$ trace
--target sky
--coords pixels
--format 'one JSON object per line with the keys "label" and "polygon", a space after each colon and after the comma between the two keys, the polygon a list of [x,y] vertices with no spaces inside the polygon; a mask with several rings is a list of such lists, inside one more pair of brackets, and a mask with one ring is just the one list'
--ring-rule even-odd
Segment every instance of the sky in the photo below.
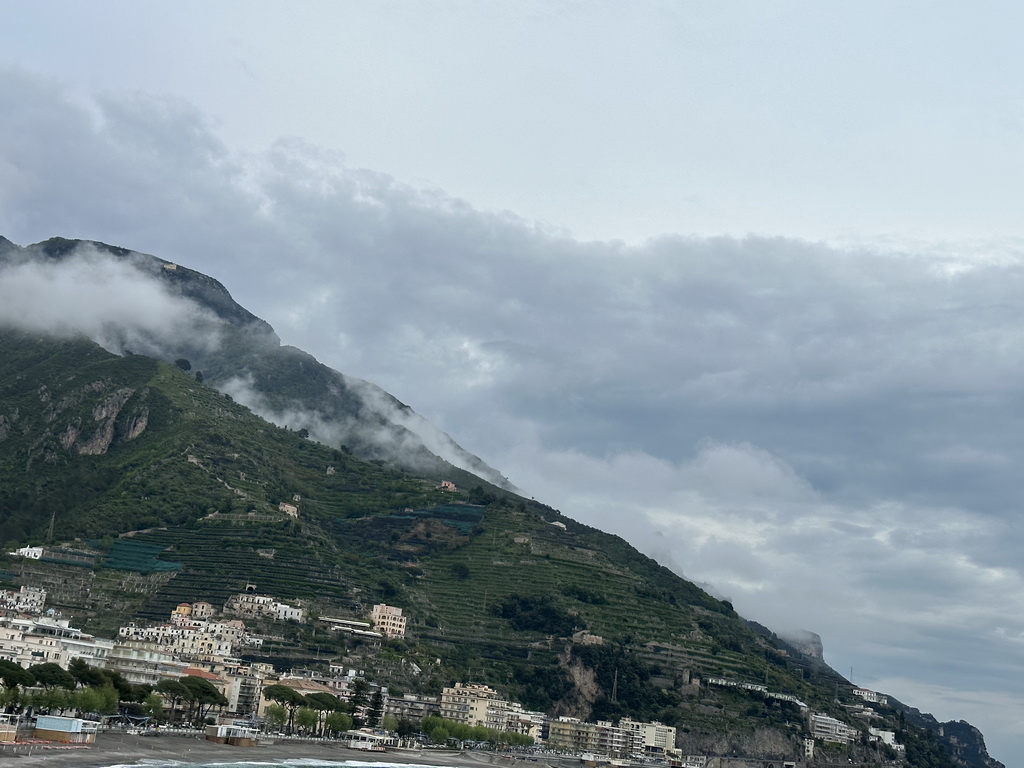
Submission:
{"label": "sky", "polygon": [[856,682],[948,719],[966,719],[983,730],[992,755],[1011,766],[1024,749],[1024,573],[1017,468],[1024,458],[1023,242],[1019,215],[1024,188],[1024,51],[1018,43],[1024,8],[1001,2],[464,2],[13,2],[4,4],[0,40],[0,233],[22,246],[53,236],[93,239],[156,255],[212,275],[282,337],[340,371],[374,382],[409,404],[536,499],[615,534],[734,603],[739,612],[780,632],[806,628],[822,635],[827,661]]}

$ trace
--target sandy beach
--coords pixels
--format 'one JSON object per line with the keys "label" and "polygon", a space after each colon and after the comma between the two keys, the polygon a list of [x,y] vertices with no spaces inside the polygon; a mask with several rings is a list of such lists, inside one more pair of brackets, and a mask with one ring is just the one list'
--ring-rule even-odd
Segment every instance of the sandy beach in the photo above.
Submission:
{"label": "sandy beach", "polygon": [[421,753],[408,751],[370,752],[355,750],[329,743],[297,740],[282,740],[272,744],[253,747],[237,747],[210,742],[201,737],[176,735],[146,737],[118,732],[105,732],[98,735],[96,743],[87,749],[48,749],[41,746],[0,746],[0,765],[27,768],[38,766],[49,768],[100,768],[113,765],[132,765],[142,761],[176,761],[190,763],[226,763],[247,761],[268,763],[301,758],[334,761],[353,761],[478,767],[489,764],[511,766],[522,761],[493,753],[466,753],[437,750],[425,750]]}

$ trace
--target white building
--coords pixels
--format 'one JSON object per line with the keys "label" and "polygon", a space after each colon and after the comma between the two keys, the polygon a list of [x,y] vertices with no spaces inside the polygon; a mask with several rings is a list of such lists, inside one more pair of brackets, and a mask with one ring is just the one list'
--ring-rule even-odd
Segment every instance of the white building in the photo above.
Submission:
{"label": "white building", "polygon": [[43,555],[43,547],[23,547],[7,554],[33,559],[41,559]]}
{"label": "white building", "polygon": [[30,620],[0,620],[0,659],[10,661],[26,668],[35,664],[48,663],[55,663],[66,669],[69,663],[69,658],[58,637],[52,634],[35,632],[35,622]]}
{"label": "white building", "polygon": [[195,659],[204,659],[230,657],[236,645],[248,641],[244,625],[241,621],[213,622],[193,619],[180,615],[174,615],[172,623],[146,627],[138,626],[132,623],[119,629],[119,637],[126,640],[152,643],[164,651],[184,657]]}
{"label": "white building", "polygon": [[225,604],[224,612],[251,618],[265,617],[281,621],[290,620],[301,622],[305,621],[306,615],[306,609],[279,602],[271,596],[260,595],[250,592],[233,595]]}
{"label": "white building", "polygon": [[896,747],[895,732],[887,730],[882,730],[869,727],[869,734],[877,740],[891,747]]}
{"label": "white building", "polygon": [[854,688],[852,692],[855,695],[863,699],[868,702],[879,704],[884,706],[887,705],[887,696],[868,689],[858,688]]}
{"label": "white building", "polygon": [[105,667],[117,671],[131,684],[146,684],[154,686],[163,679],[177,679],[185,675],[184,670],[189,666],[187,662],[178,660],[174,655],[158,648],[155,644],[136,641],[117,642],[107,656]]}
{"label": "white building", "polygon": [[43,611],[47,594],[45,589],[24,585],[18,590],[0,590],[0,610],[7,610],[38,615]]}
{"label": "white building", "polygon": [[851,742],[857,735],[857,731],[846,723],[821,713],[812,713],[809,718],[809,725],[812,738],[835,743],[846,744]]}
{"label": "white building", "polygon": [[632,752],[639,754],[647,753],[664,755],[667,751],[675,750],[676,728],[656,722],[649,723],[636,721],[629,718],[622,718],[618,725],[632,734],[634,743]]}

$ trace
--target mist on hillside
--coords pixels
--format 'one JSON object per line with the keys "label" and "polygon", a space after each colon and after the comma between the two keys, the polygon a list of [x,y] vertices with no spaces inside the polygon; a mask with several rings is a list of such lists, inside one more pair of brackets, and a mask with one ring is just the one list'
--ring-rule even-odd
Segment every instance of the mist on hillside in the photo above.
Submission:
{"label": "mist on hillside", "polygon": [[[28,250],[8,250],[0,264],[0,325],[60,337],[85,336],[114,354],[143,354],[169,361],[218,353],[225,334],[225,321],[157,277],[164,264],[139,254],[116,256],[85,242],[64,258],[43,260]],[[306,429],[313,440],[334,447],[356,445],[414,471],[437,471],[437,457],[503,487],[512,488],[503,476],[458,446],[448,435],[374,385],[336,373],[343,385],[354,392],[365,407],[358,416],[327,415],[292,398],[284,407],[273,405],[246,370],[209,383],[272,423],[296,430]]]}

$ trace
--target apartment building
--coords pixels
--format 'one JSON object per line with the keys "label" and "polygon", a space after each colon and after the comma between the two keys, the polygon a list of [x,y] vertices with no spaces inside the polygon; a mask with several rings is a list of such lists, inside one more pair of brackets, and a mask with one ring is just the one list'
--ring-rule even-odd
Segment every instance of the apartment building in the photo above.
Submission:
{"label": "apartment building", "polygon": [[373,606],[371,613],[371,621],[375,629],[388,638],[404,638],[406,633],[407,617],[402,616],[402,609],[381,603]]}
{"label": "apartment building", "polygon": [[135,684],[146,684],[154,686],[163,679],[176,679],[184,676],[184,670],[189,666],[187,662],[178,660],[174,655],[162,650],[156,644],[137,641],[128,641],[115,644],[107,656],[105,667],[117,671],[129,682]]}
{"label": "apartment building", "polygon": [[634,741],[633,734],[627,729],[616,726],[608,721],[599,721],[595,723],[587,723],[574,718],[561,717],[548,721],[548,731],[547,744],[550,748],[576,752],[588,753],[617,758],[625,758],[631,754]]}
{"label": "apartment building", "polygon": [[667,752],[675,749],[676,728],[656,722],[647,723],[633,720],[629,718],[622,718],[619,722],[619,727],[625,729],[631,734],[633,741],[631,750],[633,754],[642,754],[663,755]]}
{"label": "apartment building", "polygon": [[846,744],[851,742],[857,735],[857,731],[846,723],[821,713],[812,713],[809,717],[809,727],[812,738],[835,743]]}
{"label": "apartment building", "polygon": [[408,693],[399,698],[390,698],[385,708],[385,714],[394,718],[418,721],[430,715],[440,714],[440,697]]}
{"label": "apartment building", "polygon": [[42,613],[45,605],[47,593],[45,589],[24,585],[17,590],[0,590],[0,610],[37,615]]}
{"label": "apartment building", "polygon": [[488,718],[488,705],[502,700],[497,691],[485,685],[471,683],[467,684],[457,683],[454,686],[443,688],[440,705],[440,716],[446,719],[471,725],[486,725]]}
{"label": "apartment building", "polygon": [[26,668],[35,664],[48,663],[55,663],[66,669],[69,663],[69,658],[58,637],[33,632],[32,622],[7,621],[0,624],[0,659],[10,661]]}

